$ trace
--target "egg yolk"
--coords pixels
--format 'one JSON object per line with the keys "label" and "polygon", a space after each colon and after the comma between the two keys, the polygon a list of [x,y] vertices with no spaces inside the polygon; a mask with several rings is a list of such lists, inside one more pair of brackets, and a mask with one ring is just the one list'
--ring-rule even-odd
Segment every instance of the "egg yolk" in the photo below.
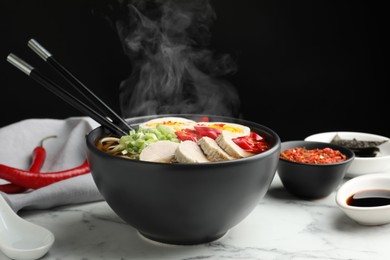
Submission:
{"label": "egg yolk", "polygon": [[243,130],[241,128],[230,125],[222,124],[210,124],[206,126],[217,129],[224,130],[234,133],[243,133]]}

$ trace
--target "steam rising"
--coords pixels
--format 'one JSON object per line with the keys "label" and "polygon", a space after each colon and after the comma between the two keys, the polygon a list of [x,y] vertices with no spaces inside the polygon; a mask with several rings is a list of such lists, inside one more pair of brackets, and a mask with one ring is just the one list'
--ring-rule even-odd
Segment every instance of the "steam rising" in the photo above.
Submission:
{"label": "steam rising", "polygon": [[222,77],[236,71],[236,67],[229,55],[217,55],[206,48],[211,38],[209,27],[216,17],[215,13],[208,0],[155,0],[151,1],[139,0],[124,3],[129,12],[125,20],[117,21],[116,25],[126,54],[130,59],[132,67],[130,76],[120,84],[120,104],[122,116],[127,117],[155,114],[188,113],[196,113],[233,116],[237,116],[240,102],[235,88]]}

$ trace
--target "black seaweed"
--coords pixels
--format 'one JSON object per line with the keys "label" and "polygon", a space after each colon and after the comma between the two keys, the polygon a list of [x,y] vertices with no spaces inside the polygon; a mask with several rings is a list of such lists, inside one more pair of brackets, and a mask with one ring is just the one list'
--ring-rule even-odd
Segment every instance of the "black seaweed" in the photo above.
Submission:
{"label": "black seaweed", "polygon": [[380,150],[378,146],[386,142],[387,142],[387,140],[381,141],[375,141],[357,140],[356,138],[350,139],[343,139],[338,135],[336,135],[331,141],[330,143],[342,146],[350,149],[354,152],[357,157],[376,157]]}

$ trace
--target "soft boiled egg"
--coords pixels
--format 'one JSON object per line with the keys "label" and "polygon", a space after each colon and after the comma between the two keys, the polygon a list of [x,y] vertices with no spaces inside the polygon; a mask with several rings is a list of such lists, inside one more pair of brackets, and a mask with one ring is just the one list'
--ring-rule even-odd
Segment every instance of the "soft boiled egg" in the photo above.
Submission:
{"label": "soft boiled egg", "polygon": [[155,127],[159,124],[167,126],[173,128],[173,130],[178,131],[179,131],[185,128],[191,128],[191,130],[195,124],[196,126],[196,121],[191,120],[186,118],[178,117],[161,117],[163,118],[158,118],[150,120],[141,124],[140,123],[140,127],[145,128]]}
{"label": "soft boiled egg", "polygon": [[246,126],[234,123],[222,122],[200,122],[195,125],[197,126],[205,126],[218,129],[222,131],[223,130],[233,133],[237,136],[246,136],[250,135],[250,128]]}

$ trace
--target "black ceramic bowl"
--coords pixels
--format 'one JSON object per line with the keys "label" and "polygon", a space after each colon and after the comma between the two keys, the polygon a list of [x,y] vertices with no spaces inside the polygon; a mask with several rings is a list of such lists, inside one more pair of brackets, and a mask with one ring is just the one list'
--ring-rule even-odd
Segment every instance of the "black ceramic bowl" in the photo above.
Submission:
{"label": "black ceramic bowl", "polygon": [[[197,244],[209,242],[220,238],[230,229],[249,215],[266,193],[275,175],[280,153],[280,138],[274,131],[262,125],[252,122],[227,117],[215,116],[209,116],[210,121],[229,122],[245,125],[265,138],[270,144],[272,148],[262,153],[249,157],[231,161],[191,164],[155,163],[122,158],[108,154],[98,149],[95,144],[101,138],[109,134],[104,128],[99,127],[91,131],[86,137],[87,147],[87,153],[92,175],[98,189],[108,204],[119,217],[136,229],[144,236],[155,241],[172,244]],[[157,117],[178,116],[196,120],[206,115],[162,115],[131,118],[127,121],[134,126],[138,124]]]}
{"label": "black ceramic bowl", "polygon": [[332,149],[337,150],[346,155],[347,159],[345,161],[325,164],[314,164],[294,162],[280,158],[277,171],[283,185],[288,192],[298,197],[306,199],[318,199],[326,197],[336,190],[342,181],[355,156],[351,150],[344,147],[323,142],[307,141],[299,140],[297,141],[289,141],[281,143],[281,150],[282,152],[288,149],[299,147],[304,147],[309,150],[318,148],[321,149],[328,147]]}

